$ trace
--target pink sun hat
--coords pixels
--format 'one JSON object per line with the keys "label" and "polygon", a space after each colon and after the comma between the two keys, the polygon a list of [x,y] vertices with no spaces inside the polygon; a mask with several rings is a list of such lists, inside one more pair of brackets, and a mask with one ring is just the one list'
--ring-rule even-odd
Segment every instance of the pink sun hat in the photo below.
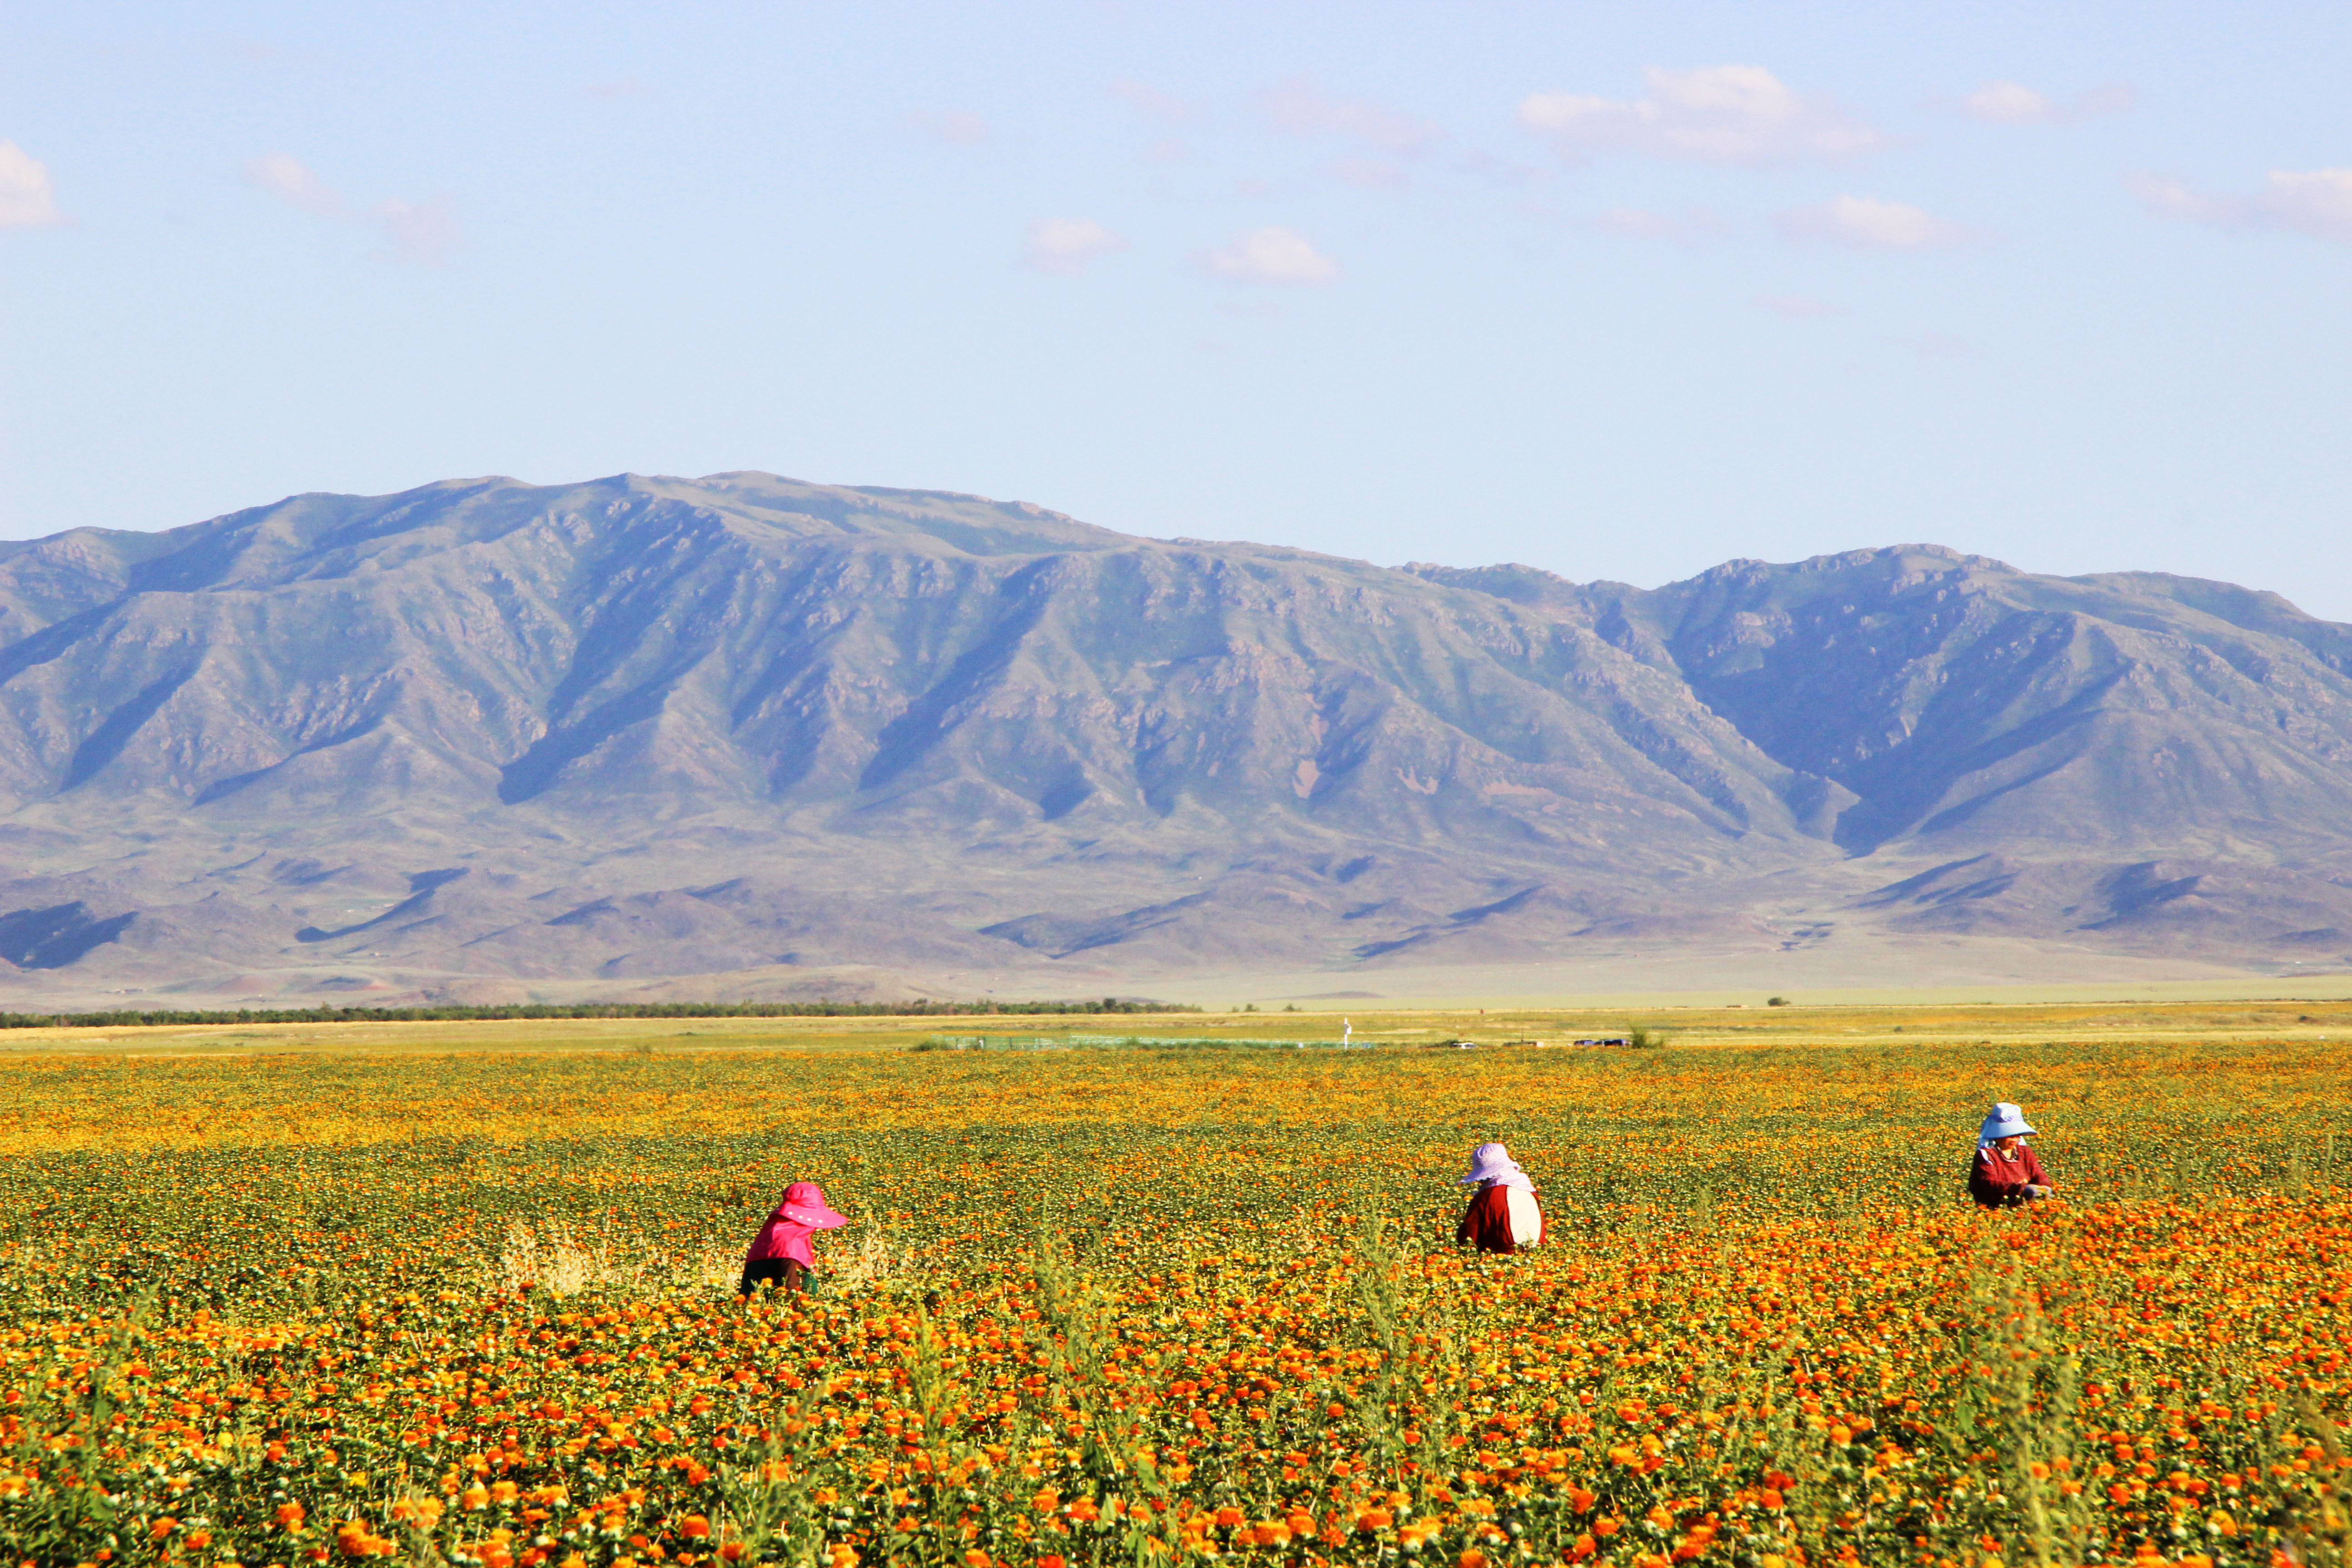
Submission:
{"label": "pink sun hat", "polygon": [[818,1183],[803,1181],[792,1184],[785,1192],[778,1211],[786,1221],[815,1230],[835,1228],[846,1224],[846,1217],[829,1205]]}

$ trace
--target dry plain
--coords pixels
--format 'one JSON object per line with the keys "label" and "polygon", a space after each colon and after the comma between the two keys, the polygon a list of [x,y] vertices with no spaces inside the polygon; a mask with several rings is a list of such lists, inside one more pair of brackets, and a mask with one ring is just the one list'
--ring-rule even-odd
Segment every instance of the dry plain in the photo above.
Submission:
{"label": "dry plain", "polygon": [[1578,1038],[1619,1034],[1638,1025],[1664,1033],[1682,1050],[1762,1045],[1814,1047],[1902,1043],[2089,1042],[2135,1039],[2300,1040],[2352,1035],[2352,998],[2325,994],[2298,997],[2194,996],[2184,1000],[2077,1000],[2056,987],[2010,1002],[1969,1002],[1951,993],[1871,993],[1872,999],[1828,1005],[1701,1005],[1646,995],[1609,1005],[1491,1005],[1415,1008],[1325,999],[1290,1009],[1091,1016],[668,1018],[183,1025],[143,1027],[42,1026],[0,1031],[0,1055],[114,1055],[144,1059],[187,1054],[217,1055],[640,1051],[687,1052],[746,1048],[793,1051],[894,1050],[951,1036],[1000,1043],[1190,1040],[1338,1042],[1345,1019],[1360,1044],[1406,1049],[1454,1039],[1496,1048],[1528,1040],[1564,1049]]}

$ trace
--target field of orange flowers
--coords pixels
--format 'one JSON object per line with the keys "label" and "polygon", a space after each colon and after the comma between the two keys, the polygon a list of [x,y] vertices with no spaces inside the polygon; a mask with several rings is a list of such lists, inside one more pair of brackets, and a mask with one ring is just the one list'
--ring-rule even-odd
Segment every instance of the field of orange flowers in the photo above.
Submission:
{"label": "field of orange flowers", "polygon": [[[2352,1352],[2352,1158],[2341,1051],[2312,1043],[1481,1053],[1115,1050],[971,1056],[907,1052],[0,1060],[0,1548],[16,1563],[776,1564],[1043,1568],[1118,1563],[1733,1564],[2344,1562],[2346,1363]],[[1454,1173],[1483,1137],[1504,1137],[1538,1179],[1553,1234],[1540,1251],[1487,1259],[1454,1247]],[[793,1177],[818,1179],[854,1224],[823,1238],[817,1294],[735,1301],[734,1266],[764,1209]],[[2035,1214],[1980,1215],[1959,1200],[1975,1121],[1993,1098],[2024,1101],[2064,1199]]]}

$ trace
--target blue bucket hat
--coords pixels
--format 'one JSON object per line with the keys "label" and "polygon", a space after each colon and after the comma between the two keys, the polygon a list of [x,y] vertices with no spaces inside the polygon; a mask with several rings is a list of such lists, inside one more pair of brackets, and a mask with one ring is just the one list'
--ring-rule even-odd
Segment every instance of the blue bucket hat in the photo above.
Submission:
{"label": "blue bucket hat", "polygon": [[1996,1104],[1981,1124],[1979,1134],[1979,1144],[1989,1143],[2000,1138],[2031,1134],[2036,1131],[2025,1121],[2019,1106],[2009,1102],[2000,1102]]}

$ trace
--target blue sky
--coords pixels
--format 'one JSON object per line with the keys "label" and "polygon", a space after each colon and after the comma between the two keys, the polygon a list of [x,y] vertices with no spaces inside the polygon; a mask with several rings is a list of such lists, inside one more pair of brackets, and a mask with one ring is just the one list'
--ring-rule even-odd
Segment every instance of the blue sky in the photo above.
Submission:
{"label": "blue sky", "polygon": [[171,526],[308,489],[381,493],[440,478],[769,469],[812,480],[948,489],[1031,500],[1139,534],[1256,539],[1394,563],[1523,561],[1570,575],[1656,584],[1721,562],[1929,540],[2044,571],[2168,570],[2276,588],[2316,613],[2352,621],[2352,6],[2333,5],[1190,4],[70,4],[15,0],[0,12],[0,534]]}

